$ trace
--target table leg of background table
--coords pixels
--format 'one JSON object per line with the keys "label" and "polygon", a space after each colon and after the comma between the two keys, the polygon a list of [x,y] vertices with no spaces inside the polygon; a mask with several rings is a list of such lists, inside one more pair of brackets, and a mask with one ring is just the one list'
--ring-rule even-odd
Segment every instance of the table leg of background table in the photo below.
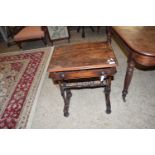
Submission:
{"label": "table leg of background table", "polygon": [[65,83],[61,84],[59,83],[61,94],[63,98],[64,102],[64,106],[63,113],[64,111],[64,116],[67,117],[69,116],[69,107],[70,99],[72,95],[72,94],[70,89],[64,89],[63,85],[64,87],[65,85]]}
{"label": "table leg of background table", "polygon": [[129,58],[128,63],[128,65],[125,78],[124,83],[124,87],[122,93],[123,100],[124,102],[127,100],[125,99],[127,94],[128,94],[128,89],[132,78],[135,65],[135,64],[134,60]]}
{"label": "table leg of background table", "polygon": [[105,81],[106,83],[104,93],[105,93],[106,105],[106,113],[109,114],[111,113],[111,108],[110,99],[111,85],[111,77],[108,77]]}
{"label": "table leg of background table", "polygon": [[86,27],[82,26],[82,38],[85,38],[85,28]]}

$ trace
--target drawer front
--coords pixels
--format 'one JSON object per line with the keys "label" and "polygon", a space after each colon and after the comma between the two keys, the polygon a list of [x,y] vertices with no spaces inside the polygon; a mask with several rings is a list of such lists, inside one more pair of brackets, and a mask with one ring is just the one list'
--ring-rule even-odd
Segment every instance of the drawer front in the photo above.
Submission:
{"label": "drawer front", "polygon": [[50,73],[49,76],[51,78],[55,81],[64,80],[78,79],[87,78],[91,78],[100,77],[101,75],[112,76],[116,73],[116,69],[114,66],[113,68],[97,69],[93,70],[95,69],[87,70],[75,71],[59,72]]}

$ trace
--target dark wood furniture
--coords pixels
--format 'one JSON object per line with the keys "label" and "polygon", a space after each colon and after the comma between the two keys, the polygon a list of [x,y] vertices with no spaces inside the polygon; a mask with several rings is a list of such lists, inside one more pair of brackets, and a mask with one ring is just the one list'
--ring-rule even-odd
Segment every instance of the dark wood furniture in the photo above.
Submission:
{"label": "dark wood furniture", "polygon": [[64,100],[64,116],[68,117],[69,113],[68,111],[69,109],[69,104],[71,96],[72,96],[71,89],[89,88],[104,87],[105,87],[106,109],[106,113],[111,113],[110,96],[111,84],[111,80],[113,76],[116,72],[116,59],[112,49],[109,43],[110,42],[96,42],[94,43],[85,43],[63,46],[59,47],[54,50],[48,70],[50,74],[49,73],[49,77],[53,79],[55,82],[59,84],[61,92],[61,94]]}
{"label": "dark wood furniture", "polygon": [[141,26],[129,27],[124,27],[121,26],[117,27],[112,27],[111,31],[113,35],[117,37],[121,42],[124,46],[128,52],[128,64],[125,78],[124,83],[124,87],[122,93],[123,100],[125,101],[126,95],[127,95],[129,86],[132,78],[136,62],[137,63],[141,65],[149,67],[151,66],[155,66],[155,27],[145,27]]}
{"label": "dark wood furniture", "polygon": [[16,35],[14,35],[13,39],[17,44],[20,47],[18,48],[22,48],[22,43],[28,41],[42,40],[45,45],[47,45],[47,39],[46,41],[47,37],[46,39],[47,28],[44,26],[23,26],[20,30],[19,28],[19,33],[18,31]]}

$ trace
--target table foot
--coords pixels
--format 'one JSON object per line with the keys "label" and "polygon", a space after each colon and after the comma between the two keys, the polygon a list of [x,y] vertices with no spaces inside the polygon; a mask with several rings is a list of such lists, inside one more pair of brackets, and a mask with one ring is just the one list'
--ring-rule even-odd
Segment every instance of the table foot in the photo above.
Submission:
{"label": "table foot", "polygon": [[111,113],[111,109],[106,109],[106,114],[110,114]]}
{"label": "table foot", "polygon": [[64,112],[64,116],[67,117],[69,116],[69,112]]}
{"label": "table foot", "polygon": [[126,101],[126,97],[128,93],[127,91],[123,90],[122,93],[122,98],[125,103]]}

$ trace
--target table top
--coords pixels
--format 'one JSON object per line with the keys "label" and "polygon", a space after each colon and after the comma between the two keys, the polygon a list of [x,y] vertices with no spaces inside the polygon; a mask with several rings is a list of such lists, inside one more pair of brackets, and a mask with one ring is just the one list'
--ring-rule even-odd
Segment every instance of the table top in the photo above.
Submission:
{"label": "table top", "polygon": [[[91,43],[85,43],[70,45],[63,46],[55,48],[55,49],[52,56],[51,61],[49,65],[48,71],[51,72],[71,71],[78,70],[91,69],[104,68],[111,67],[115,67],[117,61],[112,49],[109,45],[108,43],[102,42],[95,42]],[[114,61],[114,63],[109,63],[109,61],[107,61],[111,59],[111,57]]]}
{"label": "table top", "polygon": [[155,56],[155,27],[151,26],[115,26],[111,28],[121,37],[121,38],[131,49],[140,54],[142,54],[148,56]]}

